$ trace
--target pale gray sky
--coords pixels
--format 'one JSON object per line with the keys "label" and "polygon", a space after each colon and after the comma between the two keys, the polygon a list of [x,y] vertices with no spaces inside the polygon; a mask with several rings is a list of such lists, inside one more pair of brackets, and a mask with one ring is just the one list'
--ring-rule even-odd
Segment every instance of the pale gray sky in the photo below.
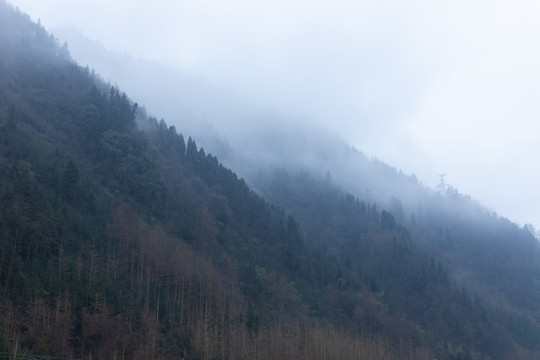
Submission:
{"label": "pale gray sky", "polygon": [[538,2],[521,0],[505,1],[470,0],[466,1],[398,0],[375,1],[317,0],[185,0],[178,1],[97,0],[7,0],[49,28],[75,24],[89,39],[98,39],[109,49],[160,62],[207,79],[256,101],[260,101],[330,127],[358,149],[417,176],[427,185],[436,186],[439,173],[448,173],[446,181],[511,220],[540,227],[540,190],[538,186],[540,143],[540,6]]}

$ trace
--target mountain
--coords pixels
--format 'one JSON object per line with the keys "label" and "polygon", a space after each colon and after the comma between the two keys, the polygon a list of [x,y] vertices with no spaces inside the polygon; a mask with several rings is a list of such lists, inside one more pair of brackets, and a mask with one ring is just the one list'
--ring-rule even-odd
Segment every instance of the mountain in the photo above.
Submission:
{"label": "mountain", "polygon": [[[277,119],[266,112],[241,113],[238,109],[239,104],[223,94],[213,93],[212,97],[205,95],[198,93],[208,103],[220,105],[223,112],[206,113],[205,124],[216,131],[198,135],[203,143],[226,164],[240,174],[256,192],[280,205],[299,219],[308,239],[317,231],[312,229],[312,212],[305,213],[308,206],[301,207],[295,195],[298,191],[288,192],[288,197],[282,197],[283,178],[274,174],[289,174],[288,182],[300,181],[295,177],[308,175],[323,186],[328,178],[344,197],[349,193],[361,201],[374,204],[392,214],[398,223],[410,232],[412,242],[422,252],[448,266],[451,277],[473,294],[480,297],[494,309],[511,309],[518,312],[520,317],[539,323],[534,304],[538,303],[538,248],[533,229],[528,226],[522,228],[499,216],[450,186],[443,185],[434,190],[422,185],[416,178],[375,159],[371,159],[327,131],[311,124],[307,126],[293,119]],[[174,83],[182,90],[161,92],[160,102],[153,102],[156,108],[170,113],[175,124],[180,127],[185,117],[181,112],[175,112],[169,104],[178,103],[178,98],[184,98],[183,107],[203,109],[203,103],[194,103],[189,97],[190,82],[169,71],[168,79],[180,79]],[[146,74],[154,74],[156,70],[136,72],[136,66],[132,66],[133,72],[128,71],[121,77],[132,82],[122,81],[129,89],[138,90],[139,100],[151,99],[152,89],[135,84],[137,77],[145,78]],[[112,67],[83,54],[88,47],[81,38],[65,35],[75,46],[79,58],[90,62],[103,71]],[[227,109],[217,100],[220,97],[233,104]],[[235,124],[227,128],[220,119],[229,114],[226,122]],[[115,57],[102,49],[98,54],[109,54],[105,58]],[[303,190],[303,184],[296,184],[294,189]]]}
{"label": "mountain", "polygon": [[[539,244],[529,231],[489,212],[452,188],[437,193],[385,164],[370,159],[330,137],[276,126],[261,145],[282,151],[256,168],[239,167],[247,180],[242,179],[173,126],[146,114],[146,108],[71,59],[68,49],[27,16],[0,0],[0,245],[0,352],[10,357],[53,357],[152,359],[410,359],[530,359],[540,356],[540,319],[537,311]],[[254,148],[237,145],[232,155],[258,163]]]}

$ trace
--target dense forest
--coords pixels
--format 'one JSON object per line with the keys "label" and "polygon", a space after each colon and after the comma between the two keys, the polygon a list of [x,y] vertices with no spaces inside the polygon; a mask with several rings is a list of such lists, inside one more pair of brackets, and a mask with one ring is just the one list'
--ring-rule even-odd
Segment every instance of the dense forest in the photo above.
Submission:
{"label": "dense forest", "polygon": [[196,144],[196,140],[146,113],[145,108],[71,59],[67,44],[61,44],[27,16],[0,0],[0,353],[12,358],[47,357],[108,359],[528,359],[540,357],[540,315],[536,307],[540,300],[540,246],[531,232],[491,213],[453,189],[435,193],[383,164],[365,159],[366,178],[384,173],[389,182],[415,188],[419,196],[413,200],[387,193],[387,200],[362,199],[345,191],[336,173],[320,176],[304,170],[281,167],[259,169],[249,184]]}

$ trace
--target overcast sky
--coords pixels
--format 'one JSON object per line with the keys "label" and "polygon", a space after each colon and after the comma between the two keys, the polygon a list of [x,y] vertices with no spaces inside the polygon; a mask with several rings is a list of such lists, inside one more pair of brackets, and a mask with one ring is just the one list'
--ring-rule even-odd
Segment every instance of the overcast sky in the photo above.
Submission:
{"label": "overcast sky", "polygon": [[323,124],[338,132],[356,148],[417,176],[427,185],[436,187],[439,173],[448,173],[446,180],[461,192],[470,195],[498,213],[522,224],[531,223],[540,228],[540,189],[537,178],[540,173],[540,20],[540,2],[518,0],[509,1],[479,0],[453,1],[413,0],[364,1],[328,0],[183,0],[175,1],[101,0],[8,0],[47,28],[74,25],[92,40],[99,40],[109,49],[160,62],[207,80],[305,119]]}

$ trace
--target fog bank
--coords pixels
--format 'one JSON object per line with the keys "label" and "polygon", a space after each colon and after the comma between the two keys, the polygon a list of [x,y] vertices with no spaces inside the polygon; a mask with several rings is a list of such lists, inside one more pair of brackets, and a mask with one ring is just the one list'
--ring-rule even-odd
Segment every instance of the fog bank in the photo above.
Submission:
{"label": "fog bank", "polygon": [[[53,0],[46,3],[33,0],[11,0],[48,28],[73,24],[91,39],[100,41],[108,49],[161,63],[194,79],[202,79],[237,102],[227,111],[228,98],[220,106],[210,101],[190,108],[177,116],[198,118],[200,123],[226,123],[242,105],[267,109],[274,118],[287,113],[285,122],[298,121],[330,128],[360,150],[417,176],[428,185],[437,186],[439,173],[448,173],[447,181],[464,193],[470,194],[499,213],[521,223],[540,224],[540,192],[535,185],[540,166],[533,158],[540,150],[537,120],[540,114],[540,53],[536,37],[540,30],[540,7],[532,2],[495,3],[481,0],[464,3],[435,3],[423,0],[405,2],[393,1],[254,1],[233,0],[226,3],[208,0],[194,2],[82,1]],[[186,87],[182,98],[200,99],[196,83],[194,92]],[[165,108],[155,109],[150,111],[173,117]],[[161,85],[166,90],[182,81]],[[155,94],[160,94],[160,86],[156,84]]]}

